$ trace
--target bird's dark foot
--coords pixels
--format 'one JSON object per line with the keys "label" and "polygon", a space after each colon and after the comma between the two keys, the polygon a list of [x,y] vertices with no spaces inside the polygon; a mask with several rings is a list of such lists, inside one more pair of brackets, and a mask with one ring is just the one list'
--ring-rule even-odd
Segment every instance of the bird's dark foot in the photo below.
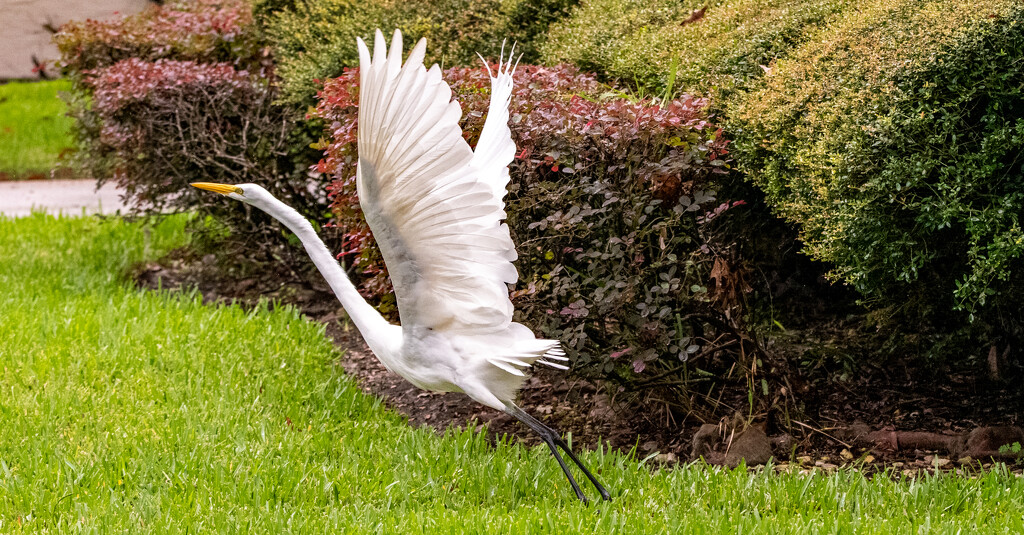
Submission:
{"label": "bird's dark foot", "polygon": [[539,434],[549,448],[567,478],[577,497],[585,504],[590,503],[570,472],[567,465],[557,449],[562,449],[597,489],[603,500],[611,502],[611,496],[608,491],[573,452],[558,432],[544,424],[515,405],[510,404],[506,408],[507,413],[515,417]]}

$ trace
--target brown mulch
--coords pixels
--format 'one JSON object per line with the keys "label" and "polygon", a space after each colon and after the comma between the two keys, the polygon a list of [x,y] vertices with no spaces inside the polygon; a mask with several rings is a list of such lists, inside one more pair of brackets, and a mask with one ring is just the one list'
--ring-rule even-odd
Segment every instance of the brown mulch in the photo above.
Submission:
{"label": "brown mulch", "polygon": [[[1018,434],[1024,399],[1017,382],[989,380],[982,369],[925,373],[895,359],[884,366],[864,366],[854,374],[828,371],[829,382],[799,376],[792,380],[802,417],[792,419],[788,429],[769,429],[769,437],[757,421],[749,433],[740,415],[719,422],[667,421],[666,412],[650,403],[640,407],[633,398],[629,404],[607,393],[616,391],[567,372],[538,368],[520,392],[519,405],[545,422],[571,436],[575,444],[591,449],[600,444],[622,451],[634,451],[640,459],[654,454],[663,462],[684,461],[701,456],[717,464],[735,465],[739,456],[755,457],[773,455],[785,467],[793,464],[827,470],[847,464],[892,468],[894,472],[978,466],[1000,455],[991,442]],[[430,426],[441,432],[451,426],[485,426],[492,439],[508,435],[531,445],[539,442],[535,435],[509,415],[481,406],[462,394],[424,392],[385,369],[370,352],[358,332],[345,321],[345,313],[322,280],[293,281],[269,287],[256,277],[233,278],[220,275],[211,254],[200,259],[180,250],[157,263],[138,266],[131,275],[139,287],[168,289],[197,288],[207,302],[255,303],[259,298],[277,299],[297,307],[309,317],[326,324],[328,334],[343,354],[338,363],[369,393],[377,396],[416,426]],[[809,347],[833,347],[855,339],[846,322],[838,321],[779,338],[772,349],[800,355]],[[970,434],[990,440],[970,452],[965,448]],[[987,452],[985,459],[976,457],[979,451]]]}

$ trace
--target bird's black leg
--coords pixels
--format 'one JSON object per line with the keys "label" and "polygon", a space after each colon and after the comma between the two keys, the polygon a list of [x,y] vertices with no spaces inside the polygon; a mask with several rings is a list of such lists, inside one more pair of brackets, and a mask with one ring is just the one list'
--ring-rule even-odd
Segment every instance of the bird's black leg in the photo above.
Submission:
{"label": "bird's black leg", "polygon": [[588,503],[586,498],[557,450],[556,446],[562,449],[594,485],[604,500],[610,501],[611,497],[609,493],[604,487],[571,450],[558,432],[544,424],[515,405],[509,403],[504,411],[512,415],[538,433],[550,449],[569,481],[578,498],[585,503]]}

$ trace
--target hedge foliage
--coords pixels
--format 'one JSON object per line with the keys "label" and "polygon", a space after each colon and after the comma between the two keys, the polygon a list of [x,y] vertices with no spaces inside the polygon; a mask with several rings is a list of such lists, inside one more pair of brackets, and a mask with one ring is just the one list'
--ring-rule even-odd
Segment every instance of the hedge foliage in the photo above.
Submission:
{"label": "hedge foliage", "polygon": [[536,42],[542,38],[548,24],[567,13],[577,0],[369,0],[358,2],[347,0],[258,0],[256,9],[260,20],[274,46],[280,76],[283,80],[282,100],[303,108],[313,103],[320,81],[341,75],[344,68],[357,66],[356,36],[370,42],[375,29],[382,28],[389,34],[395,27],[403,31],[406,41],[414,43],[423,36],[429,40],[426,62],[447,66],[469,65],[479,61],[477,54],[495,59],[499,56],[503,41],[516,42],[525,63],[537,59]]}
{"label": "hedge foliage", "polygon": [[957,1],[872,0],[865,2],[830,0],[681,2],[617,0],[587,0],[553,29],[541,55],[546,61],[568,61],[638,87],[647,94],[687,91],[710,96],[728,136],[736,141],[738,164],[766,194],[773,209],[801,227],[806,252],[830,266],[835,277],[851,284],[875,306],[889,307],[955,324],[973,318],[1003,334],[1024,333],[1024,308],[1011,297],[1021,290],[1021,138],[1022,63],[1020,3],[1011,0]]}
{"label": "hedge foliage", "polygon": [[70,22],[62,26],[53,39],[60,52],[65,73],[74,74],[106,67],[125,59],[140,59],[150,61],[164,58],[202,62],[228,62],[246,68],[265,62],[263,48],[253,29],[252,13],[245,0],[179,0],[163,6],[154,5],[136,14],[106,21],[87,20]]}
{"label": "hedge foliage", "polygon": [[778,212],[801,224],[807,252],[834,265],[834,273],[883,306],[913,304],[914,312],[959,310],[1010,332],[1024,330],[1024,311],[1019,296],[1024,287],[1024,236],[1020,224],[1024,206],[1024,61],[1024,6],[1012,0],[956,1],[878,0],[866,2],[823,35],[776,63],[761,88],[743,95],[727,105],[743,168],[765,190]]}
{"label": "hedge foliage", "polygon": [[[519,66],[511,108],[511,130],[519,151],[511,169],[508,221],[519,252],[517,264],[522,279],[512,296],[521,318],[542,335],[563,340],[578,363],[626,376],[670,370],[708,346],[713,334],[695,329],[700,313],[724,317],[735,303],[737,287],[725,288],[730,271],[729,244],[716,242],[719,216],[744,203],[715,198],[716,177],[726,173],[727,142],[706,115],[705,100],[686,98],[661,106],[613,97],[591,77],[566,66],[549,67]],[[391,304],[383,263],[356,205],[355,176],[358,69],[326,82],[316,114],[327,123],[331,137],[318,170],[336,177],[331,187],[337,224],[347,232],[345,253],[369,276],[362,290]],[[462,127],[473,145],[486,118],[490,86],[486,69],[450,68],[444,73],[463,109]]]}
{"label": "hedge foliage", "polygon": [[840,17],[845,9],[857,3],[850,0],[798,0],[767,2],[763,0],[721,0],[714,2],[686,0],[586,0],[568,17],[552,27],[547,42],[541,46],[541,58],[547,62],[567,62],[661,96],[665,90],[711,96],[743,88],[763,74],[763,68],[778,58],[786,57],[796,47],[812,39],[826,26]]}
{"label": "hedge foliage", "polygon": [[[497,58],[503,39],[517,40],[526,61],[517,74],[511,126],[520,153],[513,165],[508,219],[519,247],[522,284],[513,295],[523,320],[546,336],[563,339],[580,362],[619,376],[674,373],[687,358],[703,359],[703,371],[724,371],[719,335],[738,326],[752,267],[738,244],[752,240],[729,222],[761,217],[758,207],[745,206],[725,163],[732,156],[777,212],[800,226],[805,251],[831,266],[834,274],[879,306],[893,305],[955,323],[972,317],[995,334],[1024,335],[1024,309],[1014,297],[1024,289],[1023,179],[1024,8],[1016,0],[822,0],[762,1],[572,0],[406,0],[255,0],[184,0],[115,21],[70,23],[56,37],[76,89],[72,107],[85,157],[97,177],[118,179],[140,210],[195,209],[228,225],[235,242],[227,251],[307,266],[300,250],[270,217],[186,187],[193,180],[261,183],[315,222],[326,222],[330,205],[340,238],[330,245],[358,268],[363,291],[387,308],[393,304],[382,263],[359,213],[354,191],[356,72],[355,38],[381,27],[402,29],[409,42],[428,37],[429,61],[441,62],[464,110],[463,126],[471,143],[485,118],[489,85],[476,54]],[[552,65],[567,60],[597,76],[573,68],[526,66],[535,60]],[[623,98],[616,79],[634,87],[637,100]],[[735,139],[736,155],[727,154],[725,138]]]}

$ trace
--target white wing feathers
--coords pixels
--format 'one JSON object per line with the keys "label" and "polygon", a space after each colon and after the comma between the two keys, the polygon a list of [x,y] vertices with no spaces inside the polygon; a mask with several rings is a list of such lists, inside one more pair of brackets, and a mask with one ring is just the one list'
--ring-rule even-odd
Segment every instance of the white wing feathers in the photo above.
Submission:
{"label": "white wing feathers", "polygon": [[514,160],[516,149],[508,126],[509,118],[509,109],[513,88],[513,73],[518,63],[513,64],[512,59],[515,52],[515,45],[511,48],[508,62],[504,62],[504,44],[503,46],[496,74],[492,73],[489,64],[480,56],[491,77],[492,88],[488,114],[471,163],[482,172],[498,174],[484,177],[485,181],[496,187],[495,194],[499,199],[504,197],[509,180],[508,165]]}
{"label": "white wing feathers", "polygon": [[[457,125],[462,113],[437,65],[424,69],[425,40],[419,41],[402,67],[400,32],[396,32],[387,57],[383,35],[377,31],[372,62],[365,43],[358,41],[361,71],[358,139],[359,155],[357,187],[363,211],[378,242],[394,284],[403,326],[419,326],[458,332],[497,332],[508,328],[513,313],[507,286],[519,278],[512,262],[517,256],[506,224],[503,199],[508,178],[507,161],[476,159]],[[496,155],[515,151],[511,138],[487,144]],[[489,118],[484,130],[500,131]],[[503,102],[506,116],[508,98]]]}
{"label": "white wing feathers", "polygon": [[382,253],[395,289],[403,329],[427,328],[459,336],[464,346],[494,366],[483,373],[510,374],[492,378],[488,386],[511,399],[525,375],[523,370],[536,362],[566,369],[545,359],[567,361],[558,341],[537,339],[529,329],[511,321],[513,309],[507,287],[519,277],[512,262],[518,257],[505,222],[504,199],[509,178],[508,165],[513,160],[516,149],[508,127],[513,65],[502,61],[492,81],[490,109],[475,154],[469,147],[458,124],[462,112],[436,64],[428,70],[423,67],[426,43],[420,39],[403,66],[401,33],[396,31],[386,57],[383,33],[376,31],[372,62],[364,41],[358,40],[361,74],[359,110],[357,187],[361,206]]}

